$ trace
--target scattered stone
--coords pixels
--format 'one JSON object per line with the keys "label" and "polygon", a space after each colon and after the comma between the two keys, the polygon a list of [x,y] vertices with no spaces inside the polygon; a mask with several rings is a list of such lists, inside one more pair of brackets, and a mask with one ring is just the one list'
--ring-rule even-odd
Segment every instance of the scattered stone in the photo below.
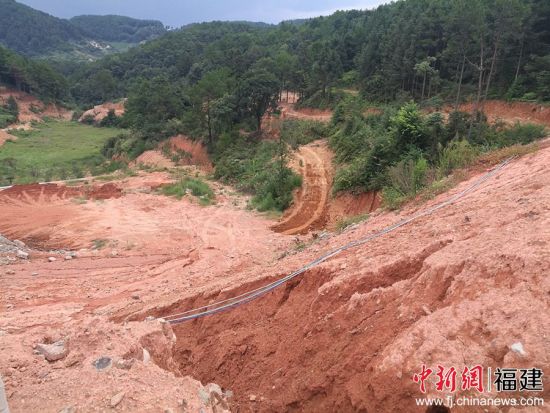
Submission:
{"label": "scattered stone", "polygon": [[229,390],[226,390],[224,393],[224,397],[227,399],[229,399],[233,397],[234,395],[233,391]]}
{"label": "scattered stone", "polygon": [[36,349],[40,354],[44,355],[47,361],[52,362],[63,359],[68,355],[68,350],[63,340],[56,342],[52,344],[48,344],[40,343],[36,345]]}
{"label": "scattered stone", "polygon": [[150,354],[148,350],[144,348],[143,349],[143,363],[146,364],[150,361]]}
{"label": "scattered stone", "polygon": [[164,413],[175,413],[173,409],[171,408],[166,408],[165,410],[164,408]]}
{"label": "scattered stone", "polygon": [[21,259],[25,259],[25,260],[29,258],[29,254],[21,250],[17,250],[16,254],[17,258]]}
{"label": "scattered stone", "polygon": [[319,234],[319,238],[322,239],[326,238],[330,236],[329,232],[325,231],[323,231]]}
{"label": "scattered stone", "polygon": [[154,321],[155,319],[155,317],[153,316],[149,316],[145,318],[145,321]]}
{"label": "scattered stone", "polygon": [[67,255],[63,258],[66,260],[71,260],[74,258],[70,255]]}
{"label": "scattered stone", "polygon": [[37,276],[40,274],[37,272],[33,272],[32,274],[31,272],[31,276]]}
{"label": "scattered stone", "polygon": [[214,383],[210,383],[206,385],[205,388],[209,394],[210,398],[214,392],[215,393],[221,397],[223,397],[223,392],[221,388],[218,384]]}
{"label": "scattered stone", "polygon": [[15,271],[13,270],[8,270],[4,273],[7,275],[14,275],[15,273]]}
{"label": "scattered stone", "polygon": [[115,367],[119,369],[126,370],[130,370],[134,363],[134,359],[120,359],[115,362]]}
{"label": "scattered stone", "polygon": [[527,354],[521,342],[516,342],[511,345],[510,348],[512,351],[522,356],[524,356]]}
{"label": "scattered stone", "polygon": [[76,408],[73,406],[68,406],[66,407],[65,407],[57,413],[76,413]]}
{"label": "scattered stone", "polygon": [[112,252],[111,250],[111,256],[114,257],[118,256],[118,252],[117,250],[113,250]]}
{"label": "scattered stone", "polygon": [[111,398],[110,403],[111,408],[115,408],[124,398],[125,396],[125,392],[121,392],[119,393],[118,393]]}
{"label": "scattered stone", "polygon": [[208,405],[210,400],[210,395],[206,388],[202,387],[200,387],[198,391],[198,396],[204,405]]}
{"label": "scattered stone", "polygon": [[139,300],[140,298],[140,296],[136,294],[134,294],[130,297],[135,300]]}
{"label": "scattered stone", "polygon": [[54,257],[49,257],[48,260],[50,262],[55,262],[57,259]]}
{"label": "scattered stone", "polygon": [[103,370],[108,369],[112,364],[112,359],[109,357],[105,357],[105,356],[96,360],[92,363],[95,368],[100,371]]}
{"label": "scattered stone", "polygon": [[26,244],[23,242],[19,240],[14,240],[13,243],[14,244],[19,248],[26,248]]}
{"label": "scattered stone", "polygon": [[249,400],[253,402],[256,401],[257,397],[257,396],[252,394],[249,396]]}
{"label": "scattered stone", "polygon": [[425,314],[427,315],[431,315],[432,312],[430,310],[425,304],[423,307],[422,305],[422,308]]}

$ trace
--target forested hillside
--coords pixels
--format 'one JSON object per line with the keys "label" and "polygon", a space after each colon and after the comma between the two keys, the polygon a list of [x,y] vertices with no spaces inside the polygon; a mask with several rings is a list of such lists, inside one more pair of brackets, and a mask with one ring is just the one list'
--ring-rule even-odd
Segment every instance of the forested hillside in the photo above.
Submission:
{"label": "forested hillside", "polygon": [[19,55],[1,46],[0,47],[0,84],[32,94],[46,101],[66,101],[70,99],[68,85],[66,79],[51,68],[47,63],[33,60]]}
{"label": "forested hillside", "polygon": [[71,18],[70,21],[74,26],[78,27],[90,37],[97,40],[112,42],[139,43],[159,36],[167,32],[164,26],[160,21],[150,20],[141,20],[123,16],[111,15],[102,16],[92,15],[84,15]]}
{"label": "forested hillside", "polygon": [[25,5],[18,3],[14,0],[0,0],[0,42],[9,48],[27,56],[33,56],[44,55],[54,50],[67,50],[69,42],[78,42],[84,40],[84,34],[80,29],[66,20],[60,19],[34,9]]}
{"label": "forested hillside", "polygon": [[[116,52],[120,43],[132,45],[157,37],[167,31],[159,21],[140,20],[119,16],[81,16],[68,20],[55,17],[19,3],[14,0],[0,0],[0,43],[9,48],[21,54],[32,57],[69,57],[73,59],[87,60],[91,58],[97,58],[109,53]],[[105,42],[103,45],[97,42]]]}
{"label": "forested hillside", "polygon": [[97,76],[113,79],[102,92],[104,97],[125,96],[134,79],[161,76],[184,85],[193,85],[208,71],[224,68],[239,79],[251,68],[263,68],[277,77],[283,87],[297,91],[315,105],[330,104],[332,86],[358,86],[367,98],[388,101],[407,96],[423,100],[436,95],[447,100],[460,99],[474,95],[519,98],[550,99],[550,3],[544,0],[521,1],[517,0],[407,0],[385,5],[371,11],[337,12],[331,16],[308,20],[299,25],[289,22],[273,27],[258,28],[243,24],[213,23],[192,26],[122,55],[108,58],[82,71],[74,82],[82,85],[75,93],[80,101],[97,101],[100,97],[94,94]]}
{"label": "forested hillside", "polygon": [[[402,0],[370,10],[338,12],[330,16],[272,26],[217,22],[191,25],[122,54],[111,56],[81,68],[70,77],[73,97],[82,105],[128,96],[123,124],[134,131],[132,136],[110,142],[109,153],[123,152],[136,154],[163,138],[180,133],[204,139],[213,153],[218,178],[240,181],[253,173],[248,160],[261,152],[245,155],[249,147],[257,148],[258,142],[250,138],[261,134],[263,116],[269,109],[276,111],[277,101],[284,90],[297,92],[301,106],[336,108],[331,127],[323,132],[329,138],[339,163],[334,190],[380,190],[388,186],[387,197],[398,199],[424,185],[427,176],[445,176],[450,170],[481,151],[517,143],[526,143],[545,135],[543,128],[519,128],[508,132],[488,124],[483,114],[484,102],[490,98],[518,99],[536,101],[550,101],[550,3],[544,0]],[[447,123],[441,115],[426,117],[418,106],[458,105],[462,101],[474,101],[472,113],[455,112]],[[287,204],[284,197],[290,187],[280,189],[292,179],[278,179],[275,167],[266,198],[283,208]],[[380,115],[364,116],[366,102],[389,105]],[[415,181],[403,189],[398,178],[392,183],[391,173]],[[259,162],[264,165],[276,165],[271,156]],[[284,152],[280,149],[279,163],[284,164]]]}
{"label": "forested hillside", "polygon": [[[285,145],[261,147],[262,122],[267,111],[277,112],[277,103],[283,91],[297,92],[301,106],[335,109],[332,125],[325,130],[310,131],[312,136],[327,135],[339,165],[335,183],[335,190],[380,190],[390,182],[392,167],[409,177],[415,170],[448,172],[450,168],[439,164],[452,156],[471,157],[478,152],[519,142],[526,143],[545,135],[543,128],[517,129],[510,132],[488,124],[483,113],[485,101],[492,98],[550,102],[550,3],[545,0],[401,0],[372,10],[337,12],[330,16],[282,23],[276,26],[243,22],[215,22],[189,25],[122,53],[111,55],[92,63],[58,63],[56,67],[67,73],[71,96],[78,105],[85,107],[120,98],[128,97],[124,118],[108,117],[108,123],[130,129],[132,133],[110,140],[104,149],[105,154],[136,156],[165,138],[182,133],[205,141],[217,166],[217,176],[223,179],[248,180],[256,192],[266,191],[262,201],[283,210],[289,201],[288,192],[296,183],[285,167]],[[124,33],[145,27],[131,20],[111,16],[104,18],[78,17],[80,33],[102,30],[104,39],[121,39]],[[49,71],[43,66],[27,69],[23,78],[11,63],[11,74],[3,76],[13,84],[35,90],[45,82],[20,81]],[[464,101],[474,102],[470,113],[452,112],[448,121],[441,115],[425,116],[419,107],[457,106]],[[49,96],[61,96],[63,88],[61,81],[46,84]],[[367,104],[386,105],[384,110],[365,116]],[[268,171],[269,183],[259,190],[259,172]],[[7,58],[18,67],[32,64],[12,56]]]}

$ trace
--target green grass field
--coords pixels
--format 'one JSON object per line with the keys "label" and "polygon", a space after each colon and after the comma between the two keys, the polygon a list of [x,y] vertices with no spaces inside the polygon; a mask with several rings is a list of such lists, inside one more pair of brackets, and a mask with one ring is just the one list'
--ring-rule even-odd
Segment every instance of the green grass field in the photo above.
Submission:
{"label": "green grass field", "polygon": [[114,167],[101,153],[101,149],[107,139],[124,131],[112,128],[99,128],[72,122],[51,120],[37,125],[30,131],[16,131],[12,133],[19,138],[13,142],[6,142],[0,149],[0,185],[7,185],[13,183],[25,183],[58,179],[79,178],[90,172],[94,175],[108,171]]}

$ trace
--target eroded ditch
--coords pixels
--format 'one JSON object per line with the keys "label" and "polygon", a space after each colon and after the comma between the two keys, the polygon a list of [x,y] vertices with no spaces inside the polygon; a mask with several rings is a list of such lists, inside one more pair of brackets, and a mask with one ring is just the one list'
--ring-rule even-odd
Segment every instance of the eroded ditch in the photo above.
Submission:
{"label": "eroded ditch", "polygon": [[[398,333],[408,328],[416,319],[401,316],[400,290],[392,288],[396,283],[416,277],[423,271],[423,264],[426,257],[448,244],[444,240],[405,259],[397,260],[372,272],[367,269],[357,269],[357,276],[350,282],[337,284],[327,287],[338,272],[322,267],[310,270],[301,277],[279,288],[260,299],[227,312],[172,326],[177,341],[172,352],[178,374],[193,376],[204,383],[214,382],[235,393],[230,407],[234,411],[313,411],[317,412],[354,411],[362,412],[387,411],[392,406],[401,406],[412,400],[400,381],[379,367],[383,350],[394,341]],[[261,280],[218,295],[194,297],[154,313],[159,316],[186,310],[237,295],[273,280]],[[444,298],[449,282],[441,282],[424,292]]]}

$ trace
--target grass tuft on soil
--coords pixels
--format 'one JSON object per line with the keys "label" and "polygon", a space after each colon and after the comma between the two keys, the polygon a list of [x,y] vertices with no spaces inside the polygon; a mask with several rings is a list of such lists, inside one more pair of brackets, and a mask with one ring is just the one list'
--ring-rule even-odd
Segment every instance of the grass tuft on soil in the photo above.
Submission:
{"label": "grass tuft on soil", "polygon": [[185,177],[175,183],[163,186],[161,190],[164,195],[176,197],[178,199],[182,199],[185,195],[190,194],[198,198],[201,205],[209,205],[213,203],[215,199],[215,195],[214,192],[206,182],[199,178]]}

